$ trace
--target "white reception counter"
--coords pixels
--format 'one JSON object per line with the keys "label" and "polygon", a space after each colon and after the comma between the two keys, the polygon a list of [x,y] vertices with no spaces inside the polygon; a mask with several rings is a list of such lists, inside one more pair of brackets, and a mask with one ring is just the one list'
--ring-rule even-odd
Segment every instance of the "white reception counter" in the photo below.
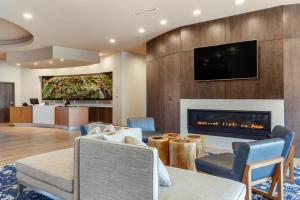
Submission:
{"label": "white reception counter", "polygon": [[42,105],[36,105],[34,106],[33,107],[33,124],[53,125],[55,125],[55,110],[56,106],[54,105],[46,105],[48,106]]}

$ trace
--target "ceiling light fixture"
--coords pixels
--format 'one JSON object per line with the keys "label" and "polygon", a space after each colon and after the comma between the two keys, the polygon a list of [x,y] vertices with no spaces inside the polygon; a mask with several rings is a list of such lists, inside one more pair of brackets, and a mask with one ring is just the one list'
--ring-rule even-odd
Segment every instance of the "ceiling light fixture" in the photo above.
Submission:
{"label": "ceiling light fixture", "polygon": [[23,16],[24,18],[29,20],[33,18],[32,14],[30,13],[24,13]]}
{"label": "ceiling light fixture", "polygon": [[201,14],[201,10],[194,10],[193,13],[193,15],[197,16]]}
{"label": "ceiling light fixture", "polygon": [[167,24],[167,20],[164,19],[160,21],[161,26],[162,25],[166,25]]}
{"label": "ceiling light fixture", "polygon": [[22,64],[18,63],[15,65],[19,66]]}
{"label": "ceiling light fixture", "polygon": [[103,57],[103,53],[99,53],[100,58],[102,55]]}
{"label": "ceiling light fixture", "polygon": [[137,31],[139,31],[139,33],[145,33],[145,29],[143,28],[141,28]]}
{"label": "ceiling light fixture", "polygon": [[109,40],[110,43],[115,43],[116,41],[116,40],[112,38],[112,39]]}
{"label": "ceiling light fixture", "polygon": [[64,62],[64,59],[60,59],[60,62]]}
{"label": "ceiling light fixture", "polygon": [[49,64],[53,64],[53,61],[49,61]]}
{"label": "ceiling light fixture", "polygon": [[36,62],[33,64],[36,66],[39,64]]}
{"label": "ceiling light fixture", "polygon": [[246,2],[245,1],[245,0],[235,0],[235,4],[237,5],[241,5]]}

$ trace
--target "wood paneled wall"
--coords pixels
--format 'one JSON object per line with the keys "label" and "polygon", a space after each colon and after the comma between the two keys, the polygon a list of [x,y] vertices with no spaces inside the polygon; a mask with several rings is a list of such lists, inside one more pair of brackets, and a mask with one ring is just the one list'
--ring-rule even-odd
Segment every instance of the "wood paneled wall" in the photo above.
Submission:
{"label": "wood paneled wall", "polygon": [[[300,123],[295,123],[300,117],[300,108],[296,108],[296,102],[300,102],[300,95],[299,91],[294,93],[298,84],[300,88],[300,81],[296,78],[300,62],[300,41],[296,38],[300,38],[300,5],[287,5],[253,12],[225,18],[186,26],[174,30],[157,37],[147,43],[147,115],[155,118],[158,130],[163,132],[168,131],[179,131],[180,117],[180,99],[286,99],[286,124],[299,133],[299,138],[297,135],[297,143],[300,143]],[[194,80],[194,48],[242,41],[257,40],[259,48],[259,79],[224,81],[213,81],[203,82]],[[296,53],[290,54],[291,50]]]}

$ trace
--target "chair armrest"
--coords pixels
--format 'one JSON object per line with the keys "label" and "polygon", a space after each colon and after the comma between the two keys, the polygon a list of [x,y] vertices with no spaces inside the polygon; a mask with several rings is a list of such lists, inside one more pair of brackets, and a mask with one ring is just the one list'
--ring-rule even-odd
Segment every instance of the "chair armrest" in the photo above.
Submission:
{"label": "chair armrest", "polygon": [[270,159],[251,163],[249,163],[246,165],[250,168],[248,169],[251,170],[264,167],[271,165],[283,163],[284,159],[283,157],[277,157]]}
{"label": "chair armrest", "polygon": [[242,143],[243,144],[246,142],[232,142],[232,148],[234,155],[238,150],[238,149]]}

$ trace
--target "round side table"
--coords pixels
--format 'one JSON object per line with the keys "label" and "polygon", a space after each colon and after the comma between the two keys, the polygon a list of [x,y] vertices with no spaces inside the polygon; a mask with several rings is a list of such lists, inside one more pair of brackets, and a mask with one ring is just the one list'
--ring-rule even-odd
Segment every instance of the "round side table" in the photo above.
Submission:
{"label": "round side table", "polygon": [[185,136],[185,139],[189,139],[196,142],[196,149],[197,147],[196,153],[196,157],[199,158],[204,156],[205,154],[205,140],[203,136],[195,134],[187,134],[189,135]]}
{"label": "round side table", "polygon": [[170,166],[173,167],[196,171],[195,163],[196,155],[196,142],[188,139],[175,139],[170,141]]}
{"label": "round side table", "polygon": [[169,140],[170,139],[161,137],[155,136],[148,138],[148,145],[152,147],[154,147],[158,149],[158,153],[161,160],[165,165],[169,165]]}
{"label": "round side table", "polygon": [[164,139],[165,138],[168,138],[170,140],[176,139],[180,139],[180,135],[177,133],[167,133],[163,134]]}

